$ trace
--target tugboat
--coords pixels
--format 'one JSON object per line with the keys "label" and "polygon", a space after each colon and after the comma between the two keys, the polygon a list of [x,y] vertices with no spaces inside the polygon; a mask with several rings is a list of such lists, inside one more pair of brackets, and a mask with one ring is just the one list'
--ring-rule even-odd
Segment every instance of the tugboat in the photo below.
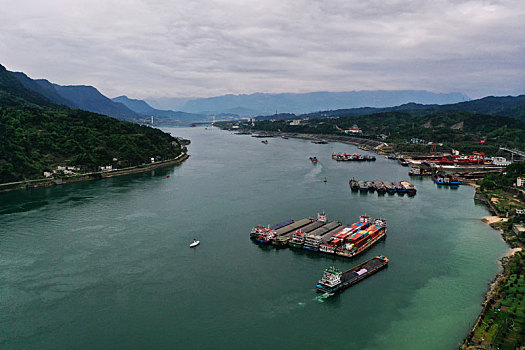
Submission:
{"label": "tugboat", "polygon": [[309,157],[310,161],[315,164],[319,161],[317,159],[314,155],[314,157]]}
{"label": "tugboat", "polygon": [[265,140],[260,141],[264,144],[268,144],[268,142],[269,141]]}
{"label": "tugboat", "polygon": [[341,291],[357,283],[384,268],[388,265],[389,259],[381,255],[373,258],[345,272],[340,271],[334,267],[327,268],[316,286],[317,290],[331,295]]}

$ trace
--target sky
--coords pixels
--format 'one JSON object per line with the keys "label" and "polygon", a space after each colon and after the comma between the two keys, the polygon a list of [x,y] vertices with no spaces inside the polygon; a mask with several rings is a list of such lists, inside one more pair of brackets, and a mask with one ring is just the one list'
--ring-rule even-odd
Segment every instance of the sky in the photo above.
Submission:
{"label": "sky", "polygon": [[93,85],[109,97],[124,95],[134,98],[163,97],[204,97],[228,94],[334,91],[422,89],[437,92],[462,92],[473,98],[525,94],[525,1],[453,0],[257,0],[192,0],[0,0],[0,64],[12,71],[22,71],[34,78],[44,78],[62,85]]}

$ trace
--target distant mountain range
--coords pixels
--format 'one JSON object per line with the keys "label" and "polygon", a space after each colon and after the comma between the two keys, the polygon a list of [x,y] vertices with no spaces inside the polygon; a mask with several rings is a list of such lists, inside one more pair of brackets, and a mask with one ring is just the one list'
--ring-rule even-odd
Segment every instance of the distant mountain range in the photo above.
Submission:
{"label": "distant mountain range", "polygon": [[131,110],[124,105],[113,101],[102,94],[95,88],[91,86],[63,86],[52,83],[44,79],[32,79],[22,72],[11,72],[26,88],[38,93],[52,101],[69,107],[111,116],[119,119],[138,122],[140,118],[140,115]]}
{"label": "distant mountain range", "polygon": [[[367,115],[392,112],[406,112],[412,115],[417,115],[440,114],[452,112],[466,112],[478,114],[490,115],[508,117],[523,120],[525,120],[525,95],[515,96],[511,96],[497,97],[491,96],[475,100],[457,103],[441,105],[430,105],[410,103],[394,107],[378,108],[365,107],[363,108],[343,109],[310,113],[297,116],[298,118],[309,117],[313,118],[342,116],[347,115]],[[290,119],[291,115],[278,115],[277,118],[273,115],[256,117],[261,120],[278,119]]]}
{"label": "distant mountain range", "polygon": [[171,110],[158,110],[148,105],[145,101],[130,99],[125,96],[121,96],[113,99],[108,98],[98,91],[95,87],[82,85],[70,86],[64,86],[52,83],[44,79],[33,79],[21,72],[11,72],[24,87],[39,94],[56,103],[64,105],[76,109],[80,109],[113,117],[118,119],[136,122],[141,122],[152,116],[157,117],[156,121],[161,124],[170,124],[180,122],[184,122],[205,121],[209,119],[206,115],[173,111]]}
{"label": "distant mountain range", "polygon": [[[227,95],[205,98],[190,99],[184,102],[180,99],[175,99],[171,101],[182,111],[193,113],[209,114],[229,113],[244,116],[250,116],[281,113],[293,113],[298,114],[309,113],[324,110],[330,110],[346,108],[371,107],[377,108],[395,106],[407,103],[430,104],[447,104],[471,100],[468,96],[461,93],[449,93],[443,94],[420,90],[380,91],[323,92],[299,93],[282,93],[278,94],[260,93],[236,95]],[[147,99],[153,104],[168,107],[171,99],[153,99]]]}
{"label": "distant mountain range", "polygon": [[208,116],[203,114],[189,113],[179,111],[167,110],[162,110],[156,109],[152,107],[146,102],[142,100],[135,99],[131,99],[126,96],[118,96],[120,97],[113,98],[112,101],[124,105],[131,110],[140,115],[144,117],[148,117],[153,116],[159,118],[161,122],[175,121],[186,122],[207,121],[212,119]]}

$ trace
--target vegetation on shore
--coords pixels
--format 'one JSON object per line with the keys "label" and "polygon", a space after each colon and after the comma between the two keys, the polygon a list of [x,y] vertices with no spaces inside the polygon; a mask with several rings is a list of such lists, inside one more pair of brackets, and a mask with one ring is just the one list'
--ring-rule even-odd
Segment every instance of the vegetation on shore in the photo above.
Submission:
{"label": "vegetation on shore", "polygon": [[[248,123],[239,124],[244,130],[313,134],[330,134],[345,135],[342,131],[356,125],[363,131],[358,137],[383,141],[395,147],[395,151],[406,152],[426,152],[430,150],[429,141],[438,144],[438,149],[449,150],[453,148],[469,154],[473,151],[481,151],[491,155],[497,154],[500,146],[504,145],[508,147],[525,149],[525,122],[512,118],[463,112],[449,112],[441,114],[413,114],[406,112],[387,112],[367,115],[342,115],[334,117],[303,119],[300,125],[290,125],[290,119],[270,120],[256,120],[254,126]],[[234,123],[227,122],[219,124],[223,127],[229,127]],[[410,141],[415,138],[419,141],[415,144]],[[347,137],[356,137],[350,133]]]}
{"label": "vegetation on shore", "polygon": [[183,151],[183,147],[176,138],[160,130],[128,122],[123,122],[113,118],[90,112],[72,109],[52,102],[35,92],[28,90],[10,73],[0,66],[0,183],[42,178],[44,171],[49,171],[58,166],[74,166],[86,171],[97,170],[99,166],[127,167],[149,162],[152,157],[163,160],[175,158]]}
{"label": "vegetation on shore", "polygon": [[[474,328],[469,334],[462,347],[466,349],[515,349],[525,346],[525,253],[522,249],[508,258],[503,259],[502,263],[504,271],[498,278],[487,295],[482,312]],[[490,225],[496,229],[500,230],[504,239],[511,247],[524,249],[525,245],[525,237],[516,235],[512,228],[514,224],[525,222],[525,214],[516,214],[516,209],[525,209],[525,202],[522,191],[513,186],[517,177],[525,176],[525,162],[517,162],[508,166],[506,172],[499,174],[490,174],[481,181],[477,190],[489,203],[499,216],[506,216],[500,220]]]}
{"label": "vegetation on shore", "polygon": [[485,302],[485,306],[481,314],[475,327],[471,332],[463,345],[463,349],[507,349],[512,350],[520,348],[525,345],[525,252],[519,250],[505,261],[504,268],[504,272],[490,291]]}

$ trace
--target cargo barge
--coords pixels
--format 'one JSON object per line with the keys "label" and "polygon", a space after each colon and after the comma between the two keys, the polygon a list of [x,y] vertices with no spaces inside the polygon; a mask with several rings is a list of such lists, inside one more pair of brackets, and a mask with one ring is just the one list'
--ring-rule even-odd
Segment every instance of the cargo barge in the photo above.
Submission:
{"label": "cargo barge", "polygon": [[363,193],[378,191],[376,192],[381,195],[386,193],[393,194],[397,193],[401,195],[406,193],[411,196],[415,195],[417,192],[416,187],[408,181],[394,182],[396,183],[389,182],[375,181],[371,182],[369,181],[355,180],[353,177],[349,182],[350,187],[352,192],[356,192],[359,191]]}
{"label": "cargo barge", "polygon": [[303,248],[309,250],[314,251],[318,251],[319,247],[322,242],[323,237],[328,237],[335,233],[335,232],[339,230],[342,225],[340,221],[335,220],[307,234],[304,241]]}
{"label": "cargo barge", "polygon": [[435,173],[432,177],[433,181],[438,185],[459,186],[461,183],[459,179],[453,175],[440,173],[438,172],[439,173]]}
{"label": "cargo barge", "polygon": [[377,157],[373,156],[356,154],[342,153],[333,153],[331,158],[337,161],[375,161]]}
{"label": "cargo barge", "polygon": [[275,225],[266,227],[260,226],[254,227],[250,235],[257,243],[266,244],[271,244],[277,247],[283,247],[300,248],[316,252],[318,251],[329,254],[336,254],[345,257],[353,257],[361,253],[373,245],[386,235],[387,227],[385,219],[377,219],[373,220],[367,216],[361,216],[358,221],[351,225],[345,226],[341,222],[336,220],[327,223],[327,215],[324,212],[317,215],[317,221],[311,218],[307,218],[297,221],[291,220],[287,220]]}
{"label": "cargo barge", "polygon": [[368,227],[370,224],[371,219],[367,216],[361,216],[359,221],[341,230],[335,234],[328,240],[326,242],[322,243],[319,249],[322,252],[330,254],[333,254],[338,247],[345,243],[349,236],[355,233]]}
{"label": "cargo barge", "polygon": [[257,242],[265,244],[271,244],[274,240],[276,238],[283,235],[296,230],[304,226],[305,226],[314,221],[314,220],[310,218],[306,218],[298,221],[293,221],[289,224],[276,229],[269,228],[260,233],[256,238]]}
{"label": "cargo barge", "polygon": [[387,267],[389,259],[383,256],[377,256],[345,272],[340,271],[334,267],[327,268],[316,286],[317,290],[325,293],[334,294],[339,292],[357,283],[384,268]]}
{"label": "cargo barge", "polygon": [[354,233],[344,241],[342,242],[336,247],[335,252],[338,255],[351,258],[360,254],[386,236],[387,229],[386,220],[382,219],[376,219],[373,224],[367,227],[363,230],[360,230]]}
{"label": "cargo barge", "polygon": [[400,184],[405,190],[408,195],[411,196],[415,195],[417,191],[414,185],[407,181],[401,181]]}

